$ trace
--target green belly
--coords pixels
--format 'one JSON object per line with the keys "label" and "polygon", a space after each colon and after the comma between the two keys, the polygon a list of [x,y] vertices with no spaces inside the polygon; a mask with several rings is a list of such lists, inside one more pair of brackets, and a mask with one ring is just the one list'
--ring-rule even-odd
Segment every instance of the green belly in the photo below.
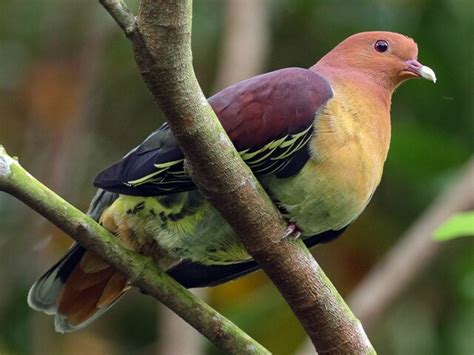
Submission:
{"label": "green belly", "polygon": [[[139,245],[144,245],[154,240],[160,248],[177,261],[184,259],[208,265],[229,264],[249,260],[249,256],[231,228],[220,215],[198,191],[185,192],[155,197],[137,197],[121,195],[113,204],[110,210],[117,225],[124,224],[131,230]],[[363,210],[369,198],[352,191],[351,183],[335,185],[327,174],[316,174],[317,170],[308,162],[298,175],[288,178],[265,177],[260,180],[269,193],[286,211],[286,218],[297,225],[305,238],[330,230],[339,230],[351,223]]]}
{"label": "green belly", "polygon": [[147,244],[151,238],[174,259],[187,259],[207,265],[234,263],[251,259],[230,227],[210,204],[203,197],[198,191],[191,191],[156,197],[138,197],[121,195],[111,206],[111,211],[117,224],[126,224],[128,228],[132,229],[134,237],[139,244]]}
{"label": "green belly", "polygon": [[317,166],[315,162],[309,161],[298,175],[284,179],[279,179],[273,176],[263,177],[262,182],[275,200],[279,202],[280,207],[286,212],[285,217],[299,227],[303,237],[316,235],[331,230],[340,230],[348,225],[359,216],[366,206],[376,185],[374,185],[372,192],[360,192],[356,185],[354,185],[350,174],[345,180],[338,178],[338,183],[334,183],[336,178],[328,171],[323,174],[319,173],[327,166]]}

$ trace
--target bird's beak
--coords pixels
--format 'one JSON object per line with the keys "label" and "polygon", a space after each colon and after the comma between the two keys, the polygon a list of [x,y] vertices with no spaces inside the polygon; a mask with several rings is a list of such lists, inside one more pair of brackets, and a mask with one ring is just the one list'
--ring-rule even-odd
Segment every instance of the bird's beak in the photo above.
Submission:
{"label": "bird's beak", "polygon": [[406,67],[404,71],[413,74],[418,77],[421,77],[428,80],[433,81],[435,84],[437,79],[436,75],[432,69],[428,67],[423,65],[419,62],[416,60],[407,60],[406,62],[405,60]]}

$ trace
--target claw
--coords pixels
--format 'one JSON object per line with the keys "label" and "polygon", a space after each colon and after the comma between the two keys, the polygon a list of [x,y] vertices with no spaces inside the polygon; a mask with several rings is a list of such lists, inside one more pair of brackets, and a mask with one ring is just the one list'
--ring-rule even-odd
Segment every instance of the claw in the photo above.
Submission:
{"label": "claw", "polygon": [[293,223],[289,223],[288,227],[285,232],[281,239],[282,240],[288,238],[292,238],[290,239],[296,240],[301,237],[301,232],[299,231],[297,226]]}

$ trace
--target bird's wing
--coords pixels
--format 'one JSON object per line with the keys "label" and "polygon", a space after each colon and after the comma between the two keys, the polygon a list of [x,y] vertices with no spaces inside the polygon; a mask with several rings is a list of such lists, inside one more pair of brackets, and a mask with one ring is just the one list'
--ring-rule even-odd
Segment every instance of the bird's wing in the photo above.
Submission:
{"label": "bird's wing", "polygon": [[[260,265],[254,260],[250,260],[234,264],[218,265],[206,265],[185,260],[178,263],[166,272],[182,285],[187,288],[204,287],[215,286],[248,274],[260,269]],[[320,234],[306,238],[303,241],[308,248],[314,247],[319,244],[329,242],[339,237],[346,228],[345,227],[337,231],[327,231]]]}
{"label": "bird's wing", "polygon": [[[294,175],[301,169],[309,158],[308,143],[313,133],[313,125],[317,112],[332,96],[332,91],[328,82],[315,72],[300,68],[288,68],[261,75],[241,82],[221,91],[208,99],[209,102],[241,156],[257,176],[275,174],[279,177],[286,177]],[[169,126],[165,123],[141,144],[125,156],[122,160],[100,173],[94,181],[94,185],[108,191],[129,195],[151,196],[190,190],[197,188],[184,170],[184,156],[177,144]]]}

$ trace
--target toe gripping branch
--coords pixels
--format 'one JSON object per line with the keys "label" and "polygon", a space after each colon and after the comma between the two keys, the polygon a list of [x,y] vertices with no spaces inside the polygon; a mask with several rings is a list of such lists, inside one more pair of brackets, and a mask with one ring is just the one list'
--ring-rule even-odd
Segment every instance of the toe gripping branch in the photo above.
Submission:
{"label": "toe gripping branch", "polygon": [[301,234],[301,233],[295,223],[289,223],[288,227],[285,232],[281,239],[282,240],[289,238],[293,239],[291,240],[296,240],[300,238]]}

